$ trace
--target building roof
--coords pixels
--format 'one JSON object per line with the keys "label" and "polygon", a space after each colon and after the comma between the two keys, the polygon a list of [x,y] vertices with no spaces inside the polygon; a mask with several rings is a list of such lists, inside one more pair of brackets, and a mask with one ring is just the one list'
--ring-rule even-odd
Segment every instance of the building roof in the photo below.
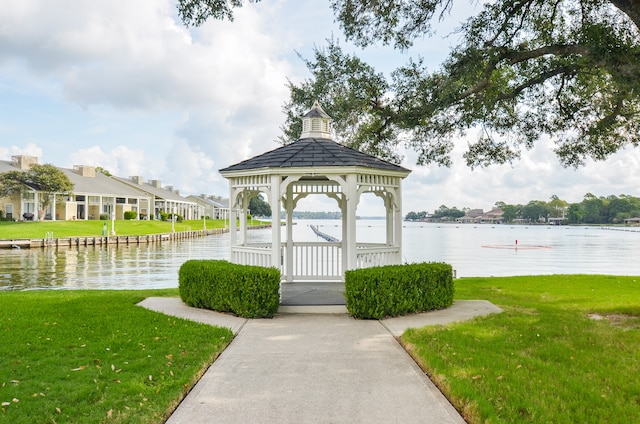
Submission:
{"label": "building roof", "polygon": [[[72,169],[55,167],[67,176],[74,186],[72,192],[77,194],[92,195],[101,195],[123,197],[144,197],[142,192],[115,180],[99,172],[92,172],[90,176],[83,176],[78,169]],[[17,171],[26,172],[26,170],[16,167],[13,162],[7,161],[0,161],[0,173],[11,171]]]}
{"label": "building roof", "polygon": [[117,197],[145,197],[143,192],[135,189],[99,172],[95,172],[95,175],[90,177],[80,175],[75,170],[64,168],[58,168],[67,176],[74,186],[72,192],[77,194],[94,195],[105,195]]}
{"label": "building roof", "polygon": [[345,146],[333,141],[331,134],[330,116],[323,110],[318,101],[315,101],[310,111],[302,117],[302,133],[299,140],[295,142],[219,170],[221,173],[262,169],[311,168],[322,168],[333,167],[337,168],[354,167],[370,168],[380,170],[400,172],[409,174],[410,171],[398,165],[386,161],[376,157]]}
{"label": "building roof", "polygon": [[115,176],[112,178],[124,184],[152,195],[157,198],[169,201],[172,201],[184,203],[192,203],[188,199],[173,191],[172,187],[168,186],[164,188],[155,185],[140,181],[135,181],[130,178],[117,177]]}
{"label": "building roof", "polygon": [[196,203],[203,204],[203,203],[214,207],[224,209],[229,207],[229,198],[222,198],[215,196],[208,196],[201,194],[200,196],[192,195],[188,196],[187,198],[196,202]]}
{"label": "building roof", "polygon": [[266,168],[288,168],[311,167],[363,167],[381,170],[409,172],[410,171],[400,166],[347,147],[328,139],[320,138],[304,138],[295,142],[254,157],[220,170],[222,172],[239,171]]}
{"label": "building roof", "polygon": [[316,100],[313,105],[311,110],[304,115],[303,114],[303,119],[306,118],[323,118],[330,119],[330,117],[321,107],[318,101]]}
{"label": "building roof", "polygon": [[0,160],[0,173],[2,173],[12,171],[24,171],[14,165],[12,161]]}

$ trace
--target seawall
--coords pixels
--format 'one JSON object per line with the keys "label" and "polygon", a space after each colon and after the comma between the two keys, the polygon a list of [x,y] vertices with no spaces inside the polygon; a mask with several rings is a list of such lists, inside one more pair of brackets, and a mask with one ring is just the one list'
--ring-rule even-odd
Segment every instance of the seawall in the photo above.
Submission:
{"label": "seawall", "polygon": [[[222,234],[228,232],[229,228],[216,228],[218,229],[188,231],[143,235],[115,236],[81,236],[54,238],[28,239],[8,239],[0,240],[0,248],[36,248],[59,247],[94,246],[107,245],[121,245],[151,243],[158,243],[170,241],[177,241],[212,235]],[[249,226],[249,229],[253,229],[270,228],[270,225]]]}

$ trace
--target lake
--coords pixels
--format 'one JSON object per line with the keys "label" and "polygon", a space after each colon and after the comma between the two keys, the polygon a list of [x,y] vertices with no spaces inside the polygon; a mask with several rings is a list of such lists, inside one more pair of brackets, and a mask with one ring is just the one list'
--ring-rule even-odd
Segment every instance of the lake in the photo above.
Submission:
{"label": "lake", "polygon": [[[439,261],[451,264],[459,277],[484,276],[504,276],[576,273],[587,274],[640,275],[640,227],[596,227],[466,224],[440,224],[405,222],[403,229],[403,254],[405,262]],[[92,246],[75,248],[17,249],[0,250],[0,290],[49,289],[128,289],[171,288],[178,286],[178,271],[182,263],[190,259],[229,259],[229,235],[223,234],[178,242],[119,246]],[[310,228],[310,224],[317,225],[320,230],[341,239],[340,221],[330,220],[295,220],[294,241],[320,241]],[[383,220],[359,220],[357,224],[357,241],[362,242],[384,242],[385,229]],[[271,229],[250,230],[247,237],[256,242],[270,242]]]}

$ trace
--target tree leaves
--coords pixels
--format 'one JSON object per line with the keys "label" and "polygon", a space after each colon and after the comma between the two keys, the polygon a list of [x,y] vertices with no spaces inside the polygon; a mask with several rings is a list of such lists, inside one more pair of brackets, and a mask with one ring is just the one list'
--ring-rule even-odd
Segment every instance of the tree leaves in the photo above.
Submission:
{"label": "tree leaves", "polygon": [[[198,27],[211,18],[219,20],[227,19],[233,22],[233,9],[242,7],[244,0],[178,0],[178,9],[179,15],[185,25]],[[251,2],[257,2],[261,0],[248,0]]]}
{"label": "tree leaves", "polygon": [[282,129],[284,134],[279,140],[283,145],[297,140],[301,133],[301,123],[300,116],[307,112],[316,100],[320,102],[324,110],[332,117],[335,140],[345,145],[394,162],[399,162],[400,158],[395,149],[398,142],[398,128],[395,124],[394,109],[388,97],[389,85],[384,76],[355,56],[346,54],[335,39],[327,39],[327,47],[314,49],[314,60],[303,60],[313,77],[297,85],[289,81],[290,99],[284,107],[287,117]]}
{"label": "tree leaves", "polygon": [[409,48],[415,38],[431,33],[431,20],[437,16],[441,20],[450,10],[454,0],[428,0],[417,2],[410,0],[385,0],[372,2],[368,1],[348,0],[332,0],[331,6],[347,38],[363,48],[381,40],[385,44],[393,44],[395,48],[403,50]]}
{"label": "tree leaves", "polygon": [[[603,160],[621,148],[640,145],[640,3],[636,1],[608,0],[498,0],[483,3],[482,10],[463,24],[461,41],[438,70],[427,72],[419,58],[393,72],[391,82],[355,56],[345,55],[335,40],[328,40],[328,47],[316,49],[314,60],[304,60],[313,77],[299,85],[288,82],[292,98],[283,106],[287,116],[280,142],[289,143],[300,135],[300,118],[317,99],[333,119],[336,139],[343,144],[395,162],[401,160],[398,147],[405,146],[417,151],[417,164],[435,163],[450,166],[453,140],[463,137],[469,131],[482,130],[478,141],[471,144],[465,158],[470,167],[509,162],[518,158],[522,149],[529,149],[542,137],[550,136],[556,144],[555,152],[563,165],[576,167],[584,164],[586,159]],[[401,50],[408,50],[416,38],[432,35],[432,20],[445,19],[453,4],[453,0],[426,0],[417,2],[409,0],[332,0],[331,5],[347,39],[363,48],[379,42]],[[198,26],[208,18],[233,20],[233,9],[244,5],[244,0],[179,0],[179,12],[184,24]]]}
{"label": "tree leaves", "polygon": [[65,195],[70,193],[73,189],[73,184],[62,170],[50,164],[35,164],[25,171],[10,171],[0,174],[0,197],[21,194],[31,191],[39,191],[40,208],[44,210],[49,206],[54,196]]}
{"label": "tree leaves", "polygon": [[[361,103],[342,103],[342,111],[348,105],[360,118],[342,119],[347,113],[332,113],[336,81],[322,72],[331,63],[333,74],[354,75],[354,70],[340,65],[345,55],[330,44],[328,51],[316,50],[315,62],[306,62],[315,79],[299,87],[292,86],[292,100],[284,108],[289,111],[306,95],[318,96],[325,90],[324,108],[335,119],[337,138],[358,140],[355,146],[368,152],[383,151],[389,158],[400,144],[418,152],[418,164],[435,163],[449,166],[453,140],[463,137],[469,130],[481,133],[464,156],[469,166],[486,166],[493,163],[509,163],[518,158],[522,149],[529,149],[543,136],[550,136],[556,143],[555,151],[561,163],[567,166],[581,166],[587,158],[602,160],[626,146],[640,144],[640,35],[627,7],[623,12],[613,6],[623,2],[598,0],[558,0],[553,2],[534,0],[515,2],[500,0],[485,4],[481,12],[469,19],[461,28],[462,40],[437,71],[428,71],[421,60],[411,60],[392,74],[392,82],[376,81],[377,93],[369,96],[369,102],[380,102],[385,113],[384,127],[392,130],[382,136],[362,123],[376,113]],[[404,49],[410,46],[413,39],[430,33],[430,20],[450,10],[451,0],[416,2],[390,0],[372,3],[361,0],[335,0],[332,4],[348,38],[363,47],[379,41]],[[348,58],[357,69],[375,76],[375,70],[354,57]],[[351,85],[342,84],[339,99],[350,99]]]}

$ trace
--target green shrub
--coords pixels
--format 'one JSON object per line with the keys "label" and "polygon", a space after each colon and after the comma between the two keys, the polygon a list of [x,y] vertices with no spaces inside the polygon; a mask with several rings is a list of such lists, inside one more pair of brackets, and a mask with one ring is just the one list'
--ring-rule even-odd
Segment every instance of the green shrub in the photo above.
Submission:
{"label": "green shrub", "polygon": [[351,315],[357,318],[376,319],[445,308],[452,304],[454,292],[453,273],[451,265],[443,263],[419,263],[417,264],[395,265],[352,270],[345,272],[345,296],[347,309]]}
{"label": "green shrub", "polygon": [[184,217],[178,214],[162,212],[160,214],[160,219],[163,221],[171,221],[174,215],[175,217],[176,222],[182,222]]}
{"label": "green shrub", "polygon": [[230,312],[246,318],[255,318],[272,317],[277,312],[280,301],[280,272],[275,268],[271,268],[233,264],[223,260],[189,260],[180,267],[179,274],[179,292],[184,303],[191,306],[225,312]]}
{"label": "green shrub", "polygon": [[103,213],[99,215],[99,219],[102,220],[109,220],[110,218],[109,219],[109,214],[105,213]]}
{"label": "green shrub", "polygon": [[132,220],[137,218],[137,212],[135,211],[125,211],[124,214],[124,219],[127,220]]}

